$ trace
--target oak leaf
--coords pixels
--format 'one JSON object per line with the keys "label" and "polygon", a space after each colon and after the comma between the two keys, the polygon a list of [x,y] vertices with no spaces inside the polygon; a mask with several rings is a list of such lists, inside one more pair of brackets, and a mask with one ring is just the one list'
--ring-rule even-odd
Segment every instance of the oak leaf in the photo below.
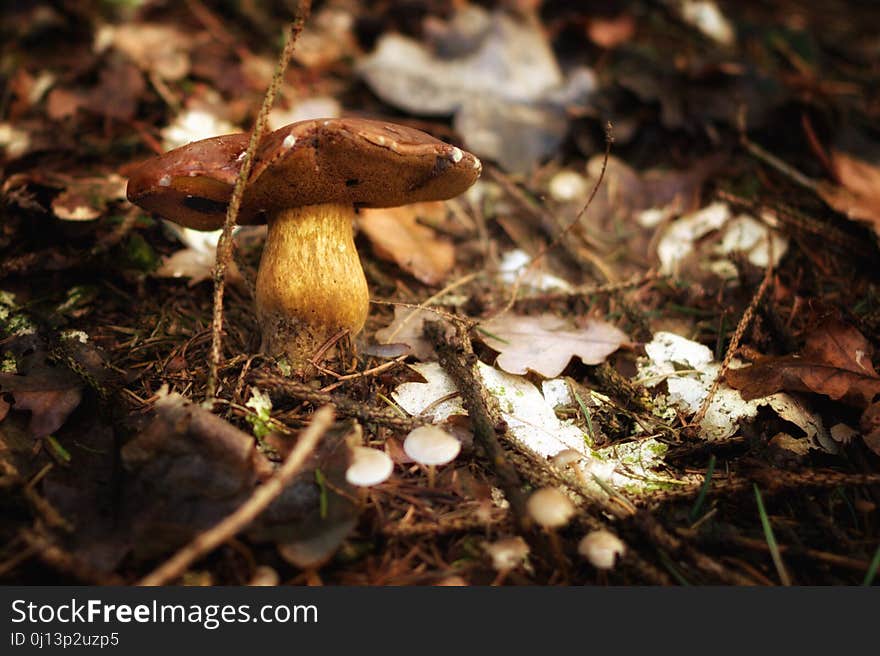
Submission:
{"label": "oak leaf", "polygon": [[731,386],[739,390],[744,398],[751,399],[767,396],[781,390],[818,393],[853,406],[866,408],[880,391],[880,378],[874,368],[871,360],[873,349],[863,335],[853,327],[837,321],[832,321],[823,325],[810,334],[801,354],[764,358],[749,367],[728,370],[726,380]]}
{"label": "oak leaf", "polygon": [[573,356],[578,356],[585,364],[594,365],[604,362],[606,358],[628,340],[627,335],[613,325],[603,321],[589,318],[581,328],[573,328],[564,319],[552,315],[528,316],[505,314],[482,324],[483,333],[482,338],[489,346],[500,352],[497,362],[500,368],[510,373],[523,374],[530,370],[549,378],[557,376],[564,370]]}

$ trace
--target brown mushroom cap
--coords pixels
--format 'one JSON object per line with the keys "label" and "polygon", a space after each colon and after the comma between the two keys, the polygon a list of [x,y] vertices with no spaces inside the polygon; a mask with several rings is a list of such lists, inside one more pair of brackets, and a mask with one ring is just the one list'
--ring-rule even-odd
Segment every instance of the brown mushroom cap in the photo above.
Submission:
{"label": "brown mushroom cap", "polygon": [[243,133],[208,138],[177,148],[144,163],[130,176],[127,189],[127,196],[130,201],[148,210],[187,227],[202,230],[212,230],[222,227],[233,186],[249,142],[249,135]]}
{"label": "brown mushroom cap", "polygon": [[[444,200],[462,193],[476,181],[481,171],[480,162],[475,156],[418,130],[386,122],[355,118],[309,120],[295,123],[268,134],[258,149],[239,218],[241,224],[265,222],[267,215],[284,208],[329,203],[347,203],[360,207],[388,207],[429,200]],[[188,227],[208,230],[222,227],[232,187],[247,145],[248,135],[243,134],[207,139],[176,149],[145,164],[130,177],[127,195],[132,202]]]}

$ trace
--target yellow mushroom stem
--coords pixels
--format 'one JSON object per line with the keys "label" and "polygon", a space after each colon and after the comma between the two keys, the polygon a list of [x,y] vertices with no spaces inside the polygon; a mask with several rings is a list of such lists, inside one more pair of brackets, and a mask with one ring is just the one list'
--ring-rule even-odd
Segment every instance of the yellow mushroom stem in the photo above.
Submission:
{"label": "yellow mushroom stem", "polygon": [[300,370],[329,339],[345,329],[353,336],[361,331],[368,315],[369,291],[353,239],[354,208],[347,204],[321,204],[283,210],[269,217],[268,232],[256,282],[256,310],[262,333],[262,352],[272,356],[286,356],[294,368]]}

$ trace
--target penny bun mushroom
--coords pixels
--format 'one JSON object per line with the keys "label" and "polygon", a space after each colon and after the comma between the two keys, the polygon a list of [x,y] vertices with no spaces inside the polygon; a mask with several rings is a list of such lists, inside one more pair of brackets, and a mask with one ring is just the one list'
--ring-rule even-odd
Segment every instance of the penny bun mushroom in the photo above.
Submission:
{"label": "penny bun mushroom", "polygon": [[[393,207],[417,202],[453,198],[470,187],[480,175],[482,165],[475,156],[414,129],[382,121],[346,118],[300,121],[266,135],[257,150],[237,221],[243,224],[268,223],[268,234],[256,282],[256,309],[262,335],[262,351],[272,356],[286,356],[294,367],[300,370],[322,345],[346,330],[352,337],[362,329],[368,313],[369,295],[366,280],[354,245],[352,224],[357,207]],[[214,230],[223,226],[232,189],[247,148],[249,134],[236,134],[202,140],[171,151],[142,165],[129,179],[128,199],[170,220],[198,230]]]}
{"label": "penny bun mushroom", "polygon": [[608,570],[613,569],[617,558],[623,555],[626,549],[625,544],[614,534],[606,530],[597,530],[589,533],[582,538],[578,545],[578,553],[590,562],[596,569]]}

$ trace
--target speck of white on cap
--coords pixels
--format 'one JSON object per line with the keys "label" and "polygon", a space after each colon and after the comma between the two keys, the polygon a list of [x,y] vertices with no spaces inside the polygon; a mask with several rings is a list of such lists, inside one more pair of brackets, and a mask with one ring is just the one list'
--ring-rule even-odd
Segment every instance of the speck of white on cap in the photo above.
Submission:
{"label": "speck of white on cap", "polygon": [[289,149],[293,147],[297,141],[295,136],[292,134],[288,134],[284,139],[281,146],[285,149]]}
{"label": "speck of white on cap", "polygon": [[542,527],[552,529],[561,527],[567,524],[575,512],[575,507],[565,494],[555,487],[545,487],[534,492],[527,501],[527,510],[534,521]]}
{"label": "speck of white on cap", "polygon": [[389,478],[393,470],[393,463],[390,457],[384,452],[377,449],[355,445],[352,450],[352,461],[346,472],[346,480],[353,485],[363,487],[373,486],[383,482]]}
{"label": "speck of white on cap", "polygon": [[417,463],[428,466],[444,465],[455,459],[460,452],[461,444],[458,439],[438,427],[431,425],[419,427],[410,432],[404,442],[404,452]]}
{"label": "speck of white on cap", "polygon": [[171,176],[166,174],[166,175],[161,176],[157,184],[161,187],[169,187],[171,183]]}
{"label": "speck of white on cap", "polygon": [[606,530],[597,530],[589,533],[580,540],[578,547],[578,553],[585,558],[596,568],[609,570],[613,568],[617,558],[623,555],[626,550],[626,546],[617,536]]}
{"label": "speck of white on cap", "polygon": [[451,157],[453,162],[456,163],[460,162],[463,157],[463,153],[458,147],[452,147],[452,153]]}
{"label": "speck of white on cap", "polygon": [[481,169],[482,165],[480,160],[479,159],[475,157],[474,160],[473,168],[476,169]]}

